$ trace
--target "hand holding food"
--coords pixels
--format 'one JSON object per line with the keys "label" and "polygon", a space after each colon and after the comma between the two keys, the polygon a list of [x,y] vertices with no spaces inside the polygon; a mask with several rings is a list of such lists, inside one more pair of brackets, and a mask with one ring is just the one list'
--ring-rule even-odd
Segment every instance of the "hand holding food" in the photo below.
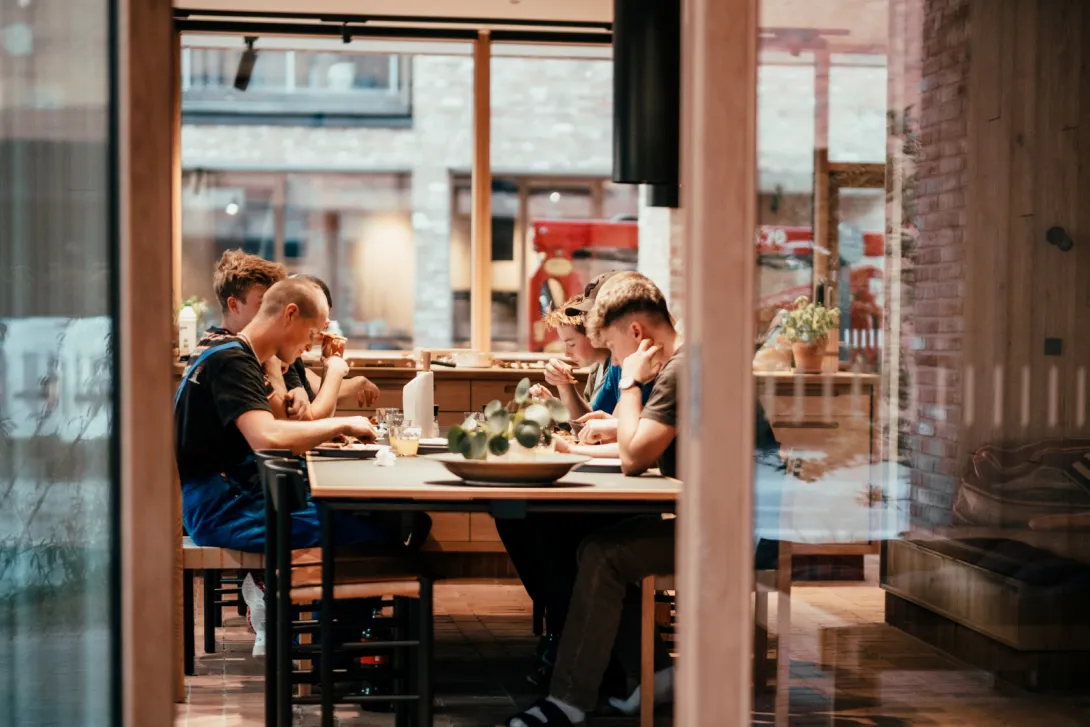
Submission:
{"label": "hand holding food", "polygon": [[551,390],[544,386],[540,385],[535,385],[530,388],[530,398],[543,400],[555,398]]}
{"label": "hand holding food", "polygon": [[574,386],[578,384],[571,367],[565,363],[557,359],[551,359],[546,365],[544,372],[546,381],[553,386]]}
{"label": "hand holding food", "polygon": [[343,357],[347,340],[345,337],[326,331],[322,333],[322,359],[324,360],[333,357]]}
{"label": "hand holding food", "polygon": [[370,422],[366,417],[358,416],[344,418],[341,431],[342,434],[354,437],[364,442],[374,442],[377,438],[375,431]]}

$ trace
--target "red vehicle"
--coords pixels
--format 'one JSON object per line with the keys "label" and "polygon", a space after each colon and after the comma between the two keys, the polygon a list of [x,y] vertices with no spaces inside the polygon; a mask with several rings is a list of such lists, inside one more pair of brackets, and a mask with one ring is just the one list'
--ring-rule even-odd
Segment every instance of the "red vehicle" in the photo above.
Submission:
{"label": "red vehicle", "polygon": [[583,292],[587,283],[601,273],[616,270],[635,270],[637,266],[638,226],[634,221],[603,221],[538,220],[532,223],[534,250],[540,262],[530,281],[529,318],[530,322],[529,350],[535,352],[560,350],[559,340],[555,331],[548,330],[541,319],[550,311],[559,307],[572,296]]}

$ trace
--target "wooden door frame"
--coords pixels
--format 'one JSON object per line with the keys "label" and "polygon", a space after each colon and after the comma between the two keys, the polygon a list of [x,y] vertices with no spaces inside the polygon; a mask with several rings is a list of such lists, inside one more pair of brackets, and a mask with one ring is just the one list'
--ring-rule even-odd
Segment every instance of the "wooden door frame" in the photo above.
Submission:
{"label": "wooden door frame", "polygon": [[682,39],[682,210],[686,240],[684,314],[688,371],[683,383],[680,424],[684,491],[679,507],[678,559],[679,653],[676,722],[681,727],[712,725],[739,727],[751,724],[753,534],[754,384],[752,370],[756,268],[757,172],[756,140],[758,0],[683,0]]}
{"label": "wooden door frame", "polygon": [[114,92],[117,106],[115,142],[118,207],[118,309],[115,333],[119,365],[116,374],[120,403],[116,429],[120,442],[120,608],[121,675],[121,723],[127,727],[168,727],[173,720],[174,625],[171,616],[174,600],[175,530],[164,525],[175,522],[177,493],[173,483],[171,392],[173,284],[171,241],[175,230],[175,91],[170,79],[177,74],[171,1],[167,0],[116,0],[114,19],[116,47]]}

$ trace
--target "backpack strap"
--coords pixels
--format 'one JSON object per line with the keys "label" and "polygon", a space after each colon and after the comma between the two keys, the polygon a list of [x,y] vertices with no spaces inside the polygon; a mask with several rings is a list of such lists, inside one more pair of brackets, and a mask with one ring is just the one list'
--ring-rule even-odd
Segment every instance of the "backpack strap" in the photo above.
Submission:
{"label": "backpack strap", "polygon": [[224,350],[242,348],[241,342],[235,340],[213,346],[206,349],[194,360],[190,362],[186,368],[174,399],[174,408],[176,409],[181,397],[182,393],[190,379],[190,377],[202,363],[214,354]]}

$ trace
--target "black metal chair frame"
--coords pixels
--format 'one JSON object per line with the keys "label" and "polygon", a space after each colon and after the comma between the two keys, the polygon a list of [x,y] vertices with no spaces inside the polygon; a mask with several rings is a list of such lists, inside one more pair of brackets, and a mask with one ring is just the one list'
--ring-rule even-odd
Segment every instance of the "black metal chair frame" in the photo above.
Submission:
{"label": "black metal chair frame", "polygon": [[[293,622],[290,580],[292,550],[290,538],[291,513],[305,504],[306,488],[301,465],[297,460],[277,456],[282,452],[259,452],[258,456],[266,492],[266,546],[265,571],[268,641],[266,663],[266,727],[291,727],[294,704],[320,704],[323,727],[332,727],[334,705],[339,704],[394,704],[396,727],[430,727],[432,723],[433,697],[431,670],[433,643],[432,602],[432,579],[419,575],[419,599],[395,599],[395,631],[393,640],[336,643],[333,610],[334,599],[335,559],[325,551],[321,560],[322,590],[318,613],[319,645],[292,645],[293,635],[301,630],[313,630],[312,625],[302,626]],[[338,698],[335,694],[333,655],[377,652],[394,652],[395,694],[347,696]],[[302,675],[295,673],[292,664],[293,657],[319,657],[320,696],[296,697],[291,691]],[[333,543],[332,513],[318,503],[323,543]],[[280,587],[279,574],[286,574],[286,587]],[[414,712],[404,708],[413,703],[417,706]],[[401,693],[405,686],[416,693]]]}

